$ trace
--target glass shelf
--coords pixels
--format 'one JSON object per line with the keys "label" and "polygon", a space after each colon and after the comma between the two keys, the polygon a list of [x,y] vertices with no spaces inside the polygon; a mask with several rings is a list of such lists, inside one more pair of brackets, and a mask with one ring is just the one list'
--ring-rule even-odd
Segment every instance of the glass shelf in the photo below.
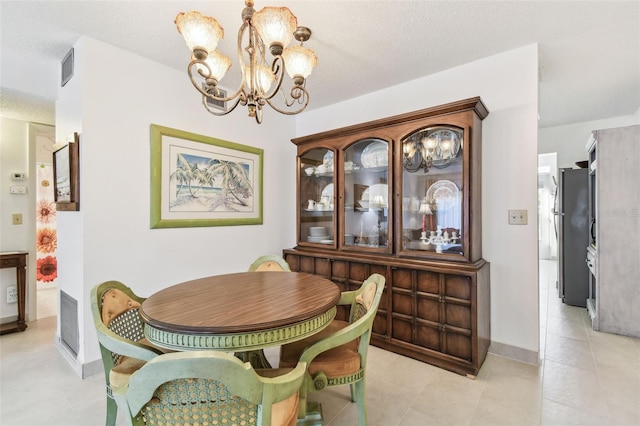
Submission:
{"label": "glass shelf", "polygon": [[354,143],[344,150],[342,169],[344,173],[344,232],[342,246],[346,248],[353,247],[386,251],[390,250],[389,231],[389,152],[389,142],[379,139],[365,139]]}
{"label": "glass shelf", "polygon": [[300,218],[299,239],[301,243],[319,244],[334,247],[335,217],[335,175],[334,162],[335,152],[330,149],[312,149],[300,157]]}

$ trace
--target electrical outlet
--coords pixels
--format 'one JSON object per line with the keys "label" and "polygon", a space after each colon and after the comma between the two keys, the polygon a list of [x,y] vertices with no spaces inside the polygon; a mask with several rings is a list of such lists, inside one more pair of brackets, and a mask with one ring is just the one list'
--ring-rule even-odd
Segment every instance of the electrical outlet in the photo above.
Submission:
{"label": "electrical outlet", "polygon": [[20,225],[23,223],[23,219],[22,214],[18,213],[14,214],[12,214],[12,224],[15,225]]}
{"label": "electrical outlet", "polygon": [[7,303],[17,303],[18,296],[17,291],[17,287],[15,286],[11,286],[7,287]]}
{"label": "electrical outlet", "polygon": [[27,187],[23,186],[10,186],[10,193],[13,194],[20,194],[22,195],[27,194]]}
{"label": "electrical outlet", "polygon": [[525,225],[528,223],[527,210],[510,210],[508,211],[509,215],[509,224],[512,225]]}

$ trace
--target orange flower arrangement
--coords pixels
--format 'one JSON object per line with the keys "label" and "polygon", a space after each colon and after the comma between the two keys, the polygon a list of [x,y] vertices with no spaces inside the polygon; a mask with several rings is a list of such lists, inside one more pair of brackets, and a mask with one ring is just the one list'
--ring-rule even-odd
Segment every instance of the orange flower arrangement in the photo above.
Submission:
{"label": "orange flower arrangement", "polygon": [[53,256],[47,256],[43,258],[37,259],[37,268],[36,266],[37,281],[50,282],[57,278],[57,258]]}
{"label": "orange flower arrangement", "polygon": [[52,228],[43,228],[38,230],[37,229],[36,242],[36,247],[38,252],[47,253],[51,253],[55,251],[57,247],[57,231]]}
{"label": "orange flower arrangement", "polygon": [[56,215],[56,209],[55,205],[52,201],[46,200],[39,200],[37,207],[37,218],[38,222],[45,223],[50,223],[55,219]]}

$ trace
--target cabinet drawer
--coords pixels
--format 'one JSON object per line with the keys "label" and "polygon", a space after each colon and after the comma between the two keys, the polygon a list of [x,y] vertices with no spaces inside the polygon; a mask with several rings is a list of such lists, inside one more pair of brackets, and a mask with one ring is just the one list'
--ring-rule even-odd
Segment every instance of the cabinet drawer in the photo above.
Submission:
{"label": "cabinet drawer", "polygon": [[2,268],[7,268],[18,267],[19,265],[19,259],[17,258],[10,258],[6,259],[2,259],[1,263],[0,264]]}

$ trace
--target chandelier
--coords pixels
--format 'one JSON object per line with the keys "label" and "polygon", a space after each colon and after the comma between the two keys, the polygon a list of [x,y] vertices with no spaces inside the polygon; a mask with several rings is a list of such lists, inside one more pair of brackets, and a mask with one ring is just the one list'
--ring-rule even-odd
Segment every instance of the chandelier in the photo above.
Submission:
{"label": "chandelier", "polygon": [[422,169],[427,173],[431,167],[440,168],[444,168],[450,165],[455,160],[459,153],[462,146],[461,132],[449,128],[439,127],[424,130],[415,134],[403,141],[403,167],[408,171],[412,173]]}
{"label": "chandelier", "polygon": [[[317,58],[313,50],[303,47],[303,43],[310,38],[311,32],[307,27],[297,27],[297,19],[287,7],[265,7],[257,12],[253,9],[254,0],[245,0],[245,7],[242,13],[242,24],[238,32],[237,51],[239,65],[242,77],[238,89],[228,97],[218,84],[231,66],[231,60],[215,49],[224,35],[224,30],[214,18],[203,15],[196,11],[178,14],[175,21],[178,30],[183,36],[192,53],[191,61],[188,66],[188,73],[194,87],[202,96],[203,104],[207,111],[218,116],[225,115],[234,110],[238,105],[247,106],[249,116],[254,117],[259,124],[262,120],[262,108],[267,104],[275,110],[283,114],[292,115],[299,113],[305,109],[309,101],[309,95],[305,87],[306,79],[317,64]],[[223,104],[231,100],[231,106],[223,111],[217,111],[210,105],[216,103]],[[286,71],[292,81],[292,87],[286,92],[282,87]],[[273,58],[270,66],[267,60],[265,45],[269,46],[269,52]],[[293,37],[301,44],[287,47]],[[280,100],[274,99],[278,93],[282,94]]]}

